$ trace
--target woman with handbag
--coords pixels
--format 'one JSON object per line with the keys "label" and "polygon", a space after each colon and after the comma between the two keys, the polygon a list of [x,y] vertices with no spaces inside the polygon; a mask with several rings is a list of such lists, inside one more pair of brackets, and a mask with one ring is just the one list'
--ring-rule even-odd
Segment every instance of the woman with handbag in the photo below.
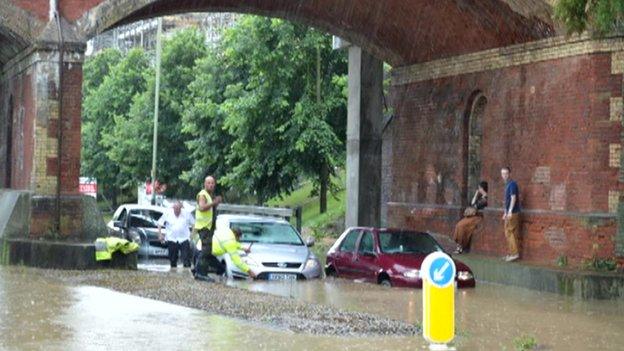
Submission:
{"label": "woman with handbag", "polygon": [[478,225],[483,221],[483,214],[479,211],[487,206],[487,201],[488,183],[485,181],[481,181],[472,199],[470,206],[465,209],[463,218],[456,224],[454,234],[454,240],[457,244],[457,248],[454,254],[460,254],[469,247],[471,238]]}

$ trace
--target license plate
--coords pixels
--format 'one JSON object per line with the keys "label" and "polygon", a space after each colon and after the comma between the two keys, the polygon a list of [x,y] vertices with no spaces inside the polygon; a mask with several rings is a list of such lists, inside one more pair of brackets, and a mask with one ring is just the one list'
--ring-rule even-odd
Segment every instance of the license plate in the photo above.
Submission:
{"label": "license plate", "polygon": [[155,256],[166,256],[168,255],[168,251],[167,249],[159,248],[150,248],[150,250],[148,251],[150,255]]}
{"label": "license plate", "polygon": [[297,276],[293,274],[272,273],[271,273],[268,276],[268,280],[276,280],[289,281],[296,280],[297,278]]}

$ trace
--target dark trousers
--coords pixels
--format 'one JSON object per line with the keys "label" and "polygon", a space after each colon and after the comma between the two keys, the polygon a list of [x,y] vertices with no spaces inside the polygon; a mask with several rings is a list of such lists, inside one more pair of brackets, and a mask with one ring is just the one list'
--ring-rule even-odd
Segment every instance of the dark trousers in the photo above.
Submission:
{"label": "dark trousers", "polygon": [[181,252],[181,257],[184,267],[191,267],[191,253],[189,240],[180,243],[173,241],[167,241],[168,250],[168,254],[171,266],[176,268],[178,260],[178,253]]}
{"label": "dark trousers", "polygon": [[218,275],[222,275],[225,271],[225,267],[212,253],[212,236],[213,232],[206,229],[202,229],[198,231],[200,237],[202,241],[202,249],[199,254],[196,261],[195,266],[195,274],[202,276],[205,276],[209,273],[215,273]]}

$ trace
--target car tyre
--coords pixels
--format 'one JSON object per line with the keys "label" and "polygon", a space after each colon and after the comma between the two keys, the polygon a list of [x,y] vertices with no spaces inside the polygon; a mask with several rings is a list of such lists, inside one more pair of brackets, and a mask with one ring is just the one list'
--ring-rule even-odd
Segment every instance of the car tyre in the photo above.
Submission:
{"label": "car tyre", "polygon": [[325,276],[328,278],[333,278],[331,279],[337,278],[337,273],[334,267],[333,266],[329,266],[326,270],[325,268]]}
{"label": "car tyre", "polygon": [[381,286],[388,287],[392,287],[392,284],[389,278],[385,277],[383,279],[382,277],[379,283]]}

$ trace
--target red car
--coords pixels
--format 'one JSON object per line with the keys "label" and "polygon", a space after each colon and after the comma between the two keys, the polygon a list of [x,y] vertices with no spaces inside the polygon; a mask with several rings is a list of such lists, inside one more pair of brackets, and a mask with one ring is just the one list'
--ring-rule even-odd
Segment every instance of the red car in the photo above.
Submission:
{"label": "red car", "polygon": [[[353,279],[360,279],[370,282],[388,286],[422,288],[422,281],[420,277],[420,268],[423,261],[429,253],[444,250],[430,234],[420,232],[394,229],[357,227],[347,229],[328,251],[325,269],[326,276],[335,276]],[[454,259],[456,267],[456,283],[459,288],[475,287],[475,281],[472,271],[463,263]]]}

